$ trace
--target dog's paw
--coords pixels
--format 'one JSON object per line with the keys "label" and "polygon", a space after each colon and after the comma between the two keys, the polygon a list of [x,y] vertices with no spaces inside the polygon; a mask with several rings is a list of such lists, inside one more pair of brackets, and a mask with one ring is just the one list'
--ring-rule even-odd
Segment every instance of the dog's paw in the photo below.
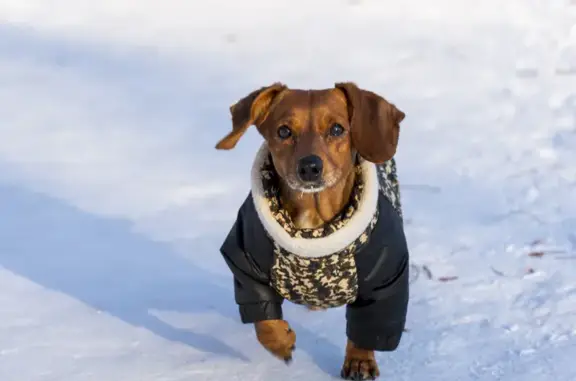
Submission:
{"label": "dog's paw", "polygon": [[349,341],[346,350],[346,355],[341,372],[342,379],[349,380],[374,380],[379,377],[380,373],[373,351],[356,348],[353,343]]}
{"label": "dog's paw", "polygon": [[292,360],[292,354],[295,349],[296,335],[287,322],[283,320],[270,320],[266,321],[262,321],[255,324],[255,327],[258,340],[264,348],[276,357],[284,361],[286,364],[290,364]]}
{"label": "dog's paw", "polygon": [[376,380],[377,377],[379,377],[379,370],[375,360],[369,360],[349,359],[351,360],[346,360],[341,371],[341,375],[342,379],[349,380]]}

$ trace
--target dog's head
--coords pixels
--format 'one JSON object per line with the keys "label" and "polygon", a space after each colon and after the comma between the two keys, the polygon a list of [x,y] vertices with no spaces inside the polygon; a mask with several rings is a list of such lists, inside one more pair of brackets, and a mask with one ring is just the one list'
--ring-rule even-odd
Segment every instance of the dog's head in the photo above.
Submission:
{"label": "dog's head", "polygon": [[254,91],[230,107],[232,118],[233,130],[217,144],[216,149],[232,149],[250,126],[255,125],[268,144],[276,170],[290,188],[300,192],[319,192],[334,185],[350,173],[354,166],[356,153],[371,162],[381,163],[390,159],[395,154],[399,135],[399,125],[406,115],[378,94],[358,88],[354,83],[336,83],[335,88],[319,90],[306,90],[290,89],[279,82]]}

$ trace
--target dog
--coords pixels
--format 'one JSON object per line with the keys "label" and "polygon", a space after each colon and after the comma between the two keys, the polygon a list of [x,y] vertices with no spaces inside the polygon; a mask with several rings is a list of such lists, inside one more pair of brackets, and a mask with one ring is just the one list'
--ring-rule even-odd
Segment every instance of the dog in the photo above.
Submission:
{"label": "dog", "polygon": [[281,83],[275,83],[255,90],[231,106],[232,130],[216,144],[218,150],[232,150],[250,126],[254,125],[264,139],[252,167],[250,192],[238,212],[237,218],[219,251],[233,274],[235,298],[243,324],[254,324],[257,339],[266,350],[276,357],[290,364],[296,341],[296,334],[282,316],[282,303],[287,300],[313,310],[346,306],[347,343],[340,377],[351,380],[376,379],[380,373],[374,353],[396,351],[403,333],[408,309],[409,288],[408,284],[409,254],[404,229],[394,155],[398,146],[400,126],[406,114],[378,94],[359,88],[354,82],[341,82],[332,88],[315,90],[292,89]]}

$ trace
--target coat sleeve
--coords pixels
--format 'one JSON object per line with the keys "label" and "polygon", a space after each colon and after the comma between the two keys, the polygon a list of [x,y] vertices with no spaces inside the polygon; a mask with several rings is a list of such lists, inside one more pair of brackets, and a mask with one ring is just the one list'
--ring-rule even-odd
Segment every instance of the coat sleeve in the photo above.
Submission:
{"label": "coat sleeve", "polygon": [[270,269],[272,254],[272,247],[263,233],[253,227],[259,221],[251,221],[252,214],[249,209],[251,200],[248,200],[239,211],[237,219],[221,247],[220,251],[233,275],[235,300],[239,307],[240,316],[243,323],[252,323],[265,320],[282,319],[282,307],[283,299],[270,285]]}
{"label": "coat sleeve", "polygon": [[347,306],[347,337],[359,347],[379,351],[393,351],[398,347],[404,330],[408,306],[409,290],[409,253],[401,219],[392,208],[391,204],[386,201],[381,203],[381,212],[373,240],[369,245],[370,252],[362,253],[365,259],[361,262],[357,263],[359,270],[363,268],[363,283],[358,296],[355,302]]}

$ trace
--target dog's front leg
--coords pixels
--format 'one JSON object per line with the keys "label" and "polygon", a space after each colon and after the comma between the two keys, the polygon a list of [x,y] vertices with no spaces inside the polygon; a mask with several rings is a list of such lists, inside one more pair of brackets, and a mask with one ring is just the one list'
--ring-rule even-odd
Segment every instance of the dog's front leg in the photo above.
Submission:
{"label": "dog's front leg", "polygon": [[348,340],[346,348],[346,353],[344,362],[341,373],[341,378],[348,380],[375,380],[380,374],[378,366],[375,359],[375,354],[373,350],[368,350],[357,347],[352,341]]}
{"label": "dog's front leg", "polygon": [[292,353],[295,349],[296,335],[287,322],[283,320],[266,320],[255,323],[255,329],[258,340],[265,349],[278,358],[289,364],[292,359]]}

